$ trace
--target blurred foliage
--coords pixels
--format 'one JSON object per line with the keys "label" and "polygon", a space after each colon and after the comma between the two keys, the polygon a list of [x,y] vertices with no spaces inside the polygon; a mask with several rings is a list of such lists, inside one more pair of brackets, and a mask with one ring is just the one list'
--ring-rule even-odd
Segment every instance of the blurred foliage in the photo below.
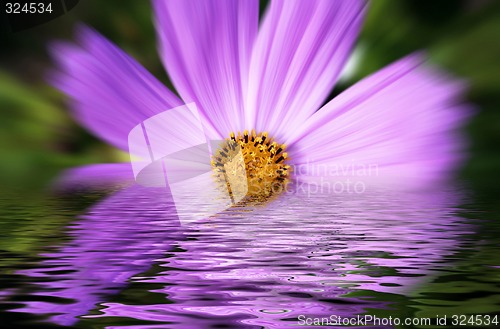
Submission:
{"label": "blurred foliage", "polygon": [[[2,138],[0,142],[0,178],[3,186],[42,187],[63,168],[79,164],[125,160],[126,156],[101,142],[72,121],[62,95],[46,84],[44,76],[54,67],[47,53],[47,46],[51,41],[61,39],[71,41],[75,25],[83,22],[95,28],[132,55],[165,84],[172,87],[157,55],[155,30],[151,15],[151,6],[143,1],[121,0],[85,0],[66,15],[36,28],[0,36],[0,108],[1,112],[0,133]],[[471,137],[471,159],[463,171],[463,176],[480,185],[493,186],[499,181],[500,151],[500,2],[484,0],[372,0],[356,51],[361,59],[353,74],[332,91],[332,97],[354,82],[399,58],[417,50],[426,50],[432,61],[446,68],[456,75],[469,81],[471,87],[467,98],[481,110],[466,129]],[[261,8],[265,7],[267,1],[261,0]]]}

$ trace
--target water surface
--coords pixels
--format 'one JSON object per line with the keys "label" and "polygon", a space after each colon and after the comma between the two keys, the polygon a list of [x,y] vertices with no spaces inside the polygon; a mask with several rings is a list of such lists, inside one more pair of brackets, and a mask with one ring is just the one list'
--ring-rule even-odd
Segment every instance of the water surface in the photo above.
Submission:
{"label": "water surface", "polygon": [[148,328],[295,328],[302,319],[326,318],[335,315],[345,317],[370,314],[380,317],[418,318],[460,314],[497,314],[500,310],[500,247],[496,238],[500,230],[495,213],[471,201],[471,192],[455,187],[444,187],[430,191],[406,192],[372,189],[361,194],[297,193],[283,195],[264,206],[239,206],[198,222],[180,223],[175,213],[175,208],[164,190],[134,187],[114,192],[84,192],[25,200],[16,195],[4,197],[1,213],[1,320],[11,327]]}

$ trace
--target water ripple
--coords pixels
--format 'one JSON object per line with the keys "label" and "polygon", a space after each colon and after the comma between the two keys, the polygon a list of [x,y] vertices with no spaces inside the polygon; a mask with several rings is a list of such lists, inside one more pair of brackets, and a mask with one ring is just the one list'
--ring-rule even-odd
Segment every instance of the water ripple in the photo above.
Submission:
{"label": "water ripple", "polygon": [[[40,252],[26,267],[13,266],[14,285],[1,291],[0,297],[6,310],[33,315],[35,321],[44,321],[65,326],[116,328],[126,326],[133,328],[206,328],[210,327],[273,328],[289,328],[297,324],[300,317],[356,316],[377,310],[383,314],[402,308],[413,298],[414,308],[426,313],[426,303],[432,305],[432,300],[423,287],[438,285],[444,273],[449,274],[451,264],[464,259],[458,253],[468,249],[469,235],[476,229],[469,219],[457,215],[462,199],[461,193],[451,190],[424,192],[400,192],[380,190],[355,196],[346,194],[285,195],[265,206],[253,207],[239,206],[199,222],[181,225],[176,217],[173,205],[163,191],[134,187],[114,194],[90,208],[86,213],[66,225],[65,238],[61,238],[44,252]],[[485,282],[482,289],[488,289],[491,282]],[[488,269],[498,273],[498,269],[493,266]]]}

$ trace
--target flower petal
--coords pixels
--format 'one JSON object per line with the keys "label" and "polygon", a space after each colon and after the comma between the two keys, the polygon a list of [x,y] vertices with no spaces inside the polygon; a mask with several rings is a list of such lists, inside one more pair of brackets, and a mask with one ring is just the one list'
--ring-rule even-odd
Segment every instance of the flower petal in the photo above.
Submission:
{"label": "flower petal", "polygon": [[120,185],[129,185],[134,183],[134,175],[133,175],[131,163],[127,162],[128,163],[117,163],[95,164],[72,168],[65,171],[57,180],[54,187],[57,190],[62,190],[78,188],[95,187],[99,188]]}
{"label": "flower petal", "polygon": [[[53,53],[59,64],[61,71],[52,77],[52,83],[58,88],[71,97],[71,103],[76,119],[96,135],[115,146],[123,150],[128,150],[128,134],[132,128],[146,119],[156,114],[170,109],[182,104],[181,100],[164,86],[132,58],[102,36],[89,28],[81,27],[77,33],[81,43],[81,47],[65,44],[56,44],[53,48]],[[171,129],[176,129],[177,125],[171,125]]]}
{"label": "flower petal", "polygon": [[[373,177],[363,177],[363,180],[393,180],[403,184],[402,177],[406,178],[405,183],[423,183],[436,179],[445,177],[463,155],[463,143],[457,129],[471,112],[468,106],[459,103],[458,97],[464,86],[460,83],[452,81],[436,70],[422,66],[423,60],[420,55],[413,55],[398,61],[353,86],[335,98],[306,121],[301,131],[287,142],[291,145],[290,151],[299,176],[359,176],[363,174]],[[372,167],[371,175],[365,170]]]}
{"label": "flower petal", "polygon": [[252,53],[248,93],[245,107],[247,128],[254,128],[258,131],[267,130],[280,140],[285,140],[293,131],[298,126],[318,109],[324,101],[339,76],[357,36],[361,23],[364,10],[364,1],[298,0],[272,1]]}
{"label": "flower petal", "polygon": [[239,1],[225,0],[187,1],[183,0],[153,1],[160,42],[160,50],[163,61],[178,92],[186,103],[195,102],[207,120],[214,125],[222,136],[228,136],[230,131],[239,130],[243,127],[243,91],[246,87],[249,57],[258,26],[258,1],[254,0]]}

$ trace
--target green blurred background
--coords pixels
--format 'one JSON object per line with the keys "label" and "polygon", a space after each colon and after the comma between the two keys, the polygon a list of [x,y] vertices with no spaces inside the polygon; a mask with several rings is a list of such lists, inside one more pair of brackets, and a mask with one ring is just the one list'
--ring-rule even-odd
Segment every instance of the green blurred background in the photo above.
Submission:
{"label": "green blurred background", "polygon": [[[54,66],[47,52],[47,43],[60,39],[71,40],[75,24],[83,22],[94,27],[133,56],[163,82],[171,86],[156,53],[156,37],[151,17],[151,7],[147,1],[121,0],[83,0],[69,13],[55,20],[35,28],[15,33],[3,33],[0,37],[0,180],[2,189],[19,189],[37,191],[43,189],[65,168],[84,164],[127,160],[127,155],[101,142],[76,124],[70,116],[62,95],[46,83],[45,76]],[[432,60],[455,74],[468,80],[470,88],[467,98],[481,110],[465,129],[471,140],[470,149],[471,157],[460,173],[463,179],[482,189],[495,189],[499,181],[500,157],[500,0],[376,0],[371,2],[367,18],[356,49],[360,65],[332,91],[333,95],[370,73],[399,58],[416,50],[425,49]],[[262,1],[263,9],[267,1]]]}

